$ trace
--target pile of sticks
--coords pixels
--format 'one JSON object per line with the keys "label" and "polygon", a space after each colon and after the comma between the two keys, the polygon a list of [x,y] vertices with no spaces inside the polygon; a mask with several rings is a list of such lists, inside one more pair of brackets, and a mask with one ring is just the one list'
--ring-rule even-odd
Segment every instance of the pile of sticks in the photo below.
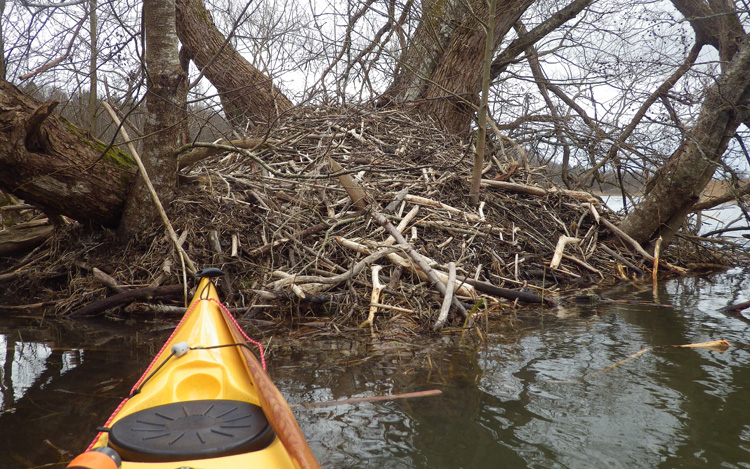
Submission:
{"label": "pile of sticks", "polygon": [[[265,137],[192,145],[182,155],[189,192],[177,202],[180,223],[188,230],[189,252],[213,265],[220,265],[230,272],[233,293],[247,304],[267,304],[267,312],[280,303],[311,306],[314,314],[332,314],[334,321],[374,328],[379,314],[408,317],[415,330],[439,330],[452,321],[460,324],[490,310],[522,303],[553,304],[555,292],[647,273],[654,256],[634,249],[608,218],[615,218],[596,196],[584,191],[563,190],[545,181],[543,168],[532,168],[526,154],[507,137],[497,138],[484,171],[482,203],[471,207],[466,196],[473,145],[442,133],[429,121],[418,121],[404,110],[304,109],[280,122]],[[666,263],[675,273],[685,271]]]}
{"label": "pile of sticks", "polygon": [[[144,237],[154,241],[136,256],[127,249],[115,255],[109,240],[53,240],[59,261],[48,265],[48,270],[74,265],[79,267],[71,276],[71,289],[89,292],[57,307],[64,312],[75,311],[86,303],[115,293],[136,302],[130,309],[166,310],[148,301],[164,285],[172,296],[179,291],[169,285],[186,282],[174,244],[197,268],[216,266],[228,273],[221,286],[225,300],[233,309],[276,322],[281,317],[313,316],[334,327],[362,327],[381,333],[394,326],[405,332],[443,331],[446,326],[462,326],[490,313],[503,314],[523,304],[554,305],[561,293],[597,284],[651,275],[655,263],[671,274],[684,272],[671,257],[657,260],[616,228],[617,217],[591,192],[564,190],[547,180],[545,172],[508,136],[495,134],[489,144],[479,205],[469,205],[467,193],[474,148],[471,142],[440,132],[432,122],[418,119],[406,111],[351,108],[306,108],[282,117],[265,135],[189,145],[179,150],[181,194],[166,210],[175,234],[166,239],[160,226]],[[138,288],[151,288],[142,295],[129,291]],[[99,315],[102,308],[87,307]]]}

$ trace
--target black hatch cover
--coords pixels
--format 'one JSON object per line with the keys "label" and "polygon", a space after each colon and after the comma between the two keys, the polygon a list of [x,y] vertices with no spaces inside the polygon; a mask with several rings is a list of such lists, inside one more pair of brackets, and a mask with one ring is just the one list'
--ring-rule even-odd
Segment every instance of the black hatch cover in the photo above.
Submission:
{"label": "black hatch cover", "polygon": [[199,400],[167,404],[142,410],[117,421],[111,428],[109,434],[110,446],[118,452],[124,460],[148,462],[161,462],[211,458],[245,453],[263,449],[271,443],[275,436],[261,408],[250,403],[230,400]]}

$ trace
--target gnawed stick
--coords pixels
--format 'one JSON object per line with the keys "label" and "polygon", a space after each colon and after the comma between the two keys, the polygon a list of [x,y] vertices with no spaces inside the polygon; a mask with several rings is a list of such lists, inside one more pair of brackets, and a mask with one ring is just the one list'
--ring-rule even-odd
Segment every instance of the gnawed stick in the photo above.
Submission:
{"label": "gnawed stick", "polygon": [[373,288],[372,289],[370,306],[367,320],[361,323],[358,327],[362,328],[368,325],[373,329],[373,322],[378,309],[377,303],[379,302],[381,293],[385,287],[380,281],[379,273],[382,268],[382,265],[371,265],[371,271]]}
{"label": "gnawed stick", "polygon": [[[222,149],[202,147],[191,144],[177,149],[175,153],[178,154],[192,149],[192,151],[180,155],[178,159],[178,169],[182,169],[192,165],[206,158],[227,151]],[[273,149],[278,142],[276,141],[263,138],[246,138],[229,141],[223,140],[214,143],[233,146],[251,151],[258,149]]]}
{"label": "gnawed stick", "polygon": [[661,246],[663,239],[660,235],[655,244],[654,249],[654,257],[652,275],[653,285],[655,289],[658,282],[658,269],[660,256]]}
{"label": "gnawed stick", "polygon": [[[415,205],[402,219],[399,223],[396,228],[399,232],[403,232],[408,225],[416,216],[419,211],[419,206]],[[390,236],[381,244],[388,246],[393,245],[396,239]]]}
{"label": "gnawed stick", "polygon": [[455,282],[456,280],[456,267],[454,262],[449,262],[449,275],[446,287],[446,292],[438,318],[433,327],[433,331],[437,332],[441,330],[446,322],[452,301]]}
{"label": "gnawed stick", "polygon": [[[411,260],[403,257],[393,251],[392,253],[385,255],[391,262],[398,266],[408,269],[423,280],[430,280],[425,272]],[[337,235],[334,240],[342,246],[364,254],[369,254],[374,251],[374,247],[359,243]],[[473,298],[477,297],[476,289],[470,284],[469,280],[462,281],[455,289],[456,294]],[[442,283],[446,283],[448,279],[448,274],[439,270],[431,269],[438,277]]]}
{"label": "gnawed stick", "polygon": [[600,204],[600,201],[594,196],[587,192],[554,188],[546,189],[541,187],[509,182],[484,179],[482,179],[481,184],[491,187],[516,193],[520,193],[537,196],[545,196],[557,193],[589,203],[594,204]]}
{"label": "gnawed stick", "polygon": [[559,266],[563,257],[564,249],[567,244],[579,244],[581,241],[581,239],[563,235],[559,237],[550,266],[551,269],[557,269]]}
{"label": "gnawed stick", "polygon": [[376,306],[379,308],[387,309],[398,312],[403,313],[412,314],[416,314],[417,312],[415,310],[387,304],[381,303],[371,303],[371,306]]}
{"label": "gnawed stick", "polygon": [[[396,240],[399,246],[406,251],[409,256],[415,263],[425,274],[439,292],[445,297],[447,291],[446,286],[436,273],[427,263],[421,255],[406,240],[403,236],[390,222],[385,216],[378,212],[373,211],[371,215],[374,220],[386,229]],[[454,295],[451,301],[463,318],[468,317],[468,313],[463,305]]]}
{"label": "gnawed stick", "polygon": [[656,346],[645,348],[631,355],[624,359],[606,367],[598,371],[585,376],[584,379],[590,379],[600,375],[620,366],[652,350],[675,348],[699,348],[717,351],[722,353],[732,346],[731,344],[725,340],[715,340],[706,342],[677,345],[668,345]]}
{"label": "gnawed stick", "polygon": [[[642,246],[635,240],[607,219],[602,217],[600,220],[602,224],[624,241],[628,243],[643,257],[649,261],[654,262],[654,257],[644,250]],[[661,261],[665,267],[680,275],[684,275],[688,272],[686,269],[671,265],[665,261]]]}
{"label": "gnawed stick", "polygon": [[[355,206],[359,209],[365,209],[369,204],[370,199],[369,199],[365,190],[350,174],[341,174],[337,177],[344,188]],[[329,157],[328,156],[328,161],[333,171],[337,173],[343,171],[343,167],[336,161]]]}
{"label": "gnawed stick", "polygon": [[[368,205],[372,205],[371,217],[386,230],[424,273],[440,293],[445,296],[446,292],[446,286],[443,282],[420,254],[406,240],[403,236],[390,222],[384,215],[377,210],[377,204],[370,204],[371,198],[369,198],[364,188],[348,174],[341,174],[338,177],[354,204],[360,209],[365,209]],[[462,303],[453,295],[453,304],[463,318],[468,318],[468,313]],[[338,172],[344,169],[336,161],[329,157],[328,158],[329,163],[333,170]]]}
{"label": "gnawed stick", "polygon": [[407,194],[404,198],[406,201],[427,206],[429,206],[445,210],[453,214],[464,216],[468,222],[480,222],[482,221],[479,215],[467,212],[435,200],[419,196]]}
{"label": "gnawed stick", "polygon": [[426,391],[422,391],[406,393],[394,395],[378,396],[346,399],[344,400],[307,403],[293,404],[289,407],[303,407],[308,408],[349,404],[380,401],[433,396],[442,394],[442,390],[430,390]]}
{"label": "gnawed stick", "polygon": [[284,277],[280,280],[270,283],[271,288],[277,289],[287,285],[294,285],[311,283],[315,283],[333,286],[349,280],[355,277],[367,266],[375,262],[393,252],[396,249],[391,247],[385,247],[369,255],[355,264],[351,269],[344,273],[330,277],[292,275],[278,271],[274,271],[274,275]]}
{"label": "gnawed stick", "polygon": [[92,271],[94,278],[116,293],[122,293],[128,290],[128,288],[109,275],[98,268],[94,267]]}

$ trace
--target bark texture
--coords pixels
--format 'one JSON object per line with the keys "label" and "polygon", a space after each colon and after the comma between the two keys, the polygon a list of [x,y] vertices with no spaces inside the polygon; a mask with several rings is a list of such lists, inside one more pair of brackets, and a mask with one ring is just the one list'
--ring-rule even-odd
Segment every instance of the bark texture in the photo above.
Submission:
{"label": "bark texture", "polygon": [[708,89],[696,123],[686,136],[682,144],[648,184],[648,191],[641,203],[621,222],[620,229],[641,243],[663,236],[664,246],[668,245],[711,178],[730,140],[741,123],[750,117],[750,35],[745,35],[744,40],[714,84]]}
{"label": "bark texture", "polygon": [[726,0],[672,0],[672,4],[690,23],[695,33],[697,43],[712,45],[719,51],[723,69],[738,50],[745,33],[732,1]]}
{"label": "bark texture", "polygon": [[215,25],[202,0],[177,0],[177,31],[187,57],[195,63],[198,68],[219,92],[223,108],[227,118],[235,126],[243,128],[248,123],[260,125],[273,121],[278,115],[292,107],[291,101],[273,84],[271,79],[251,64],[235,50]]}
{"label": "bark texture", "polygon": [[[419,112],[432,117],[441,122],[447,131],[459,133],[469,130],[479,99],[485,40],[485,32],[480,22],[487,22],[488,14],[487,2],[483,0],[473,0],[468,3],[463,0],[428,0],[423,3],[422,17],[413,37],[401,58],[393,83],[380,99],[381,106],[393,102],[415,104]],[[576,15],[590,4],[593,0],[574,0],[568,6],[554,13],[545,21],[527,34],[513,42],[492,64],[491,79],[497,78],[516,57],[556,28]],[[498,0],[495,18],[493,47],[495,51],[513,26],[527,9],[533,4],[533,0]]]}
{"label": "bark texture", "polygon": [[56,102],[39,103],[8,82],[0,81],[0,188],[42,209],[50,215],[62,214],[76,220],[111,227],[118,223],[130,183],[135,173],[135,165],[128,155],[114,148],[103,154],[106,145],[86,135],[82,129],[77,128],[53,112]]}
{"label": "bark texture", "polygon": [[[180,63],[175,20],[175,0],[144,0],[143,6],[146,47],[147,90],[142,161],[153,186],[163,205],[167,205],[173,200],[177,187],[177,157],[174,150],[186,142],[185,128],[186,114],[187,76]],[[124,238],[131,238],[159,220],[159,214],[143,178],[138,177],[127,201],[119,234]]]}

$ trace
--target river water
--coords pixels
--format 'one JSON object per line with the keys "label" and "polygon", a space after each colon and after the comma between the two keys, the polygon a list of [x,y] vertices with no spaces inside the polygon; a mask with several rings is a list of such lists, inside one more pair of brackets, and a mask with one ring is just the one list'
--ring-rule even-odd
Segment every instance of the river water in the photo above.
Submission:
{"label": "river water", "polygon": [[[493,324],[487,336],[450,334],[419,343],[391,340],[373,340],[361,331],[323,340],[298,330],[294,338],[273,337],[269,364],[271,375],[291,404],[315,402],[439,389],[440,396],[318,407],[295,407],[294,411],[317,457],[326,467],[433,468],[537,467],[541,468],[750,467],[750,359],[748,319],[718,312],[723,305],[750,300],[750,271],[736,269],[710,277],[677,279],[658,286],[625,284],[601,293],[622,302],[552,311],[534,311],[502,324]],[[59,467],[84,448],[157,351],[175,321],[124,323],[71,323],[4,316],[0,321],[0,386],[0,468]],[[646,347],[694,343],[722,339],[733,344],[726,352],[685,348],[656,348],[606,372],[601,371]]]}

